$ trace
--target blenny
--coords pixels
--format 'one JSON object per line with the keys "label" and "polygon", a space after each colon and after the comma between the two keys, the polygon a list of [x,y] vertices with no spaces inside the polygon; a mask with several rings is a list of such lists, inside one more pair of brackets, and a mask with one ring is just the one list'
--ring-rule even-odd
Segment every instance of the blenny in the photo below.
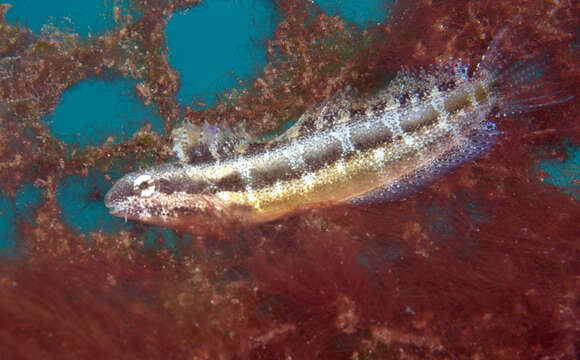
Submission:
{"label": "blenny", "polygon": [[[404,197],[439,178],[446,172],[486,152],[496,142],[498,131],[492,119],[502,115],[527,111],[550,104],[567,100],[550,94],[547,77],[549,59],[535,52],[513,61],[504,52],[507,35],[500,33],[476,68],[472,71],[460,61],[455,60],[418,71],[403,70],[383,89],[373,94],[361,95],[349,89],[311,108],[285,133],[268,142],[232,141],[226,133],[206,124],[203,129],[186,123],[175,132],[174,149],[179,158],[178,162],[165,164],[127,174],[119,180],[106,195],[105,203],[113,215],[194,233],[203,233],[206,229],[237,224],[257,224],[277,219],[304,209]],[[198,137],[201,129],[202,139],[196,143],[190,139]]]}

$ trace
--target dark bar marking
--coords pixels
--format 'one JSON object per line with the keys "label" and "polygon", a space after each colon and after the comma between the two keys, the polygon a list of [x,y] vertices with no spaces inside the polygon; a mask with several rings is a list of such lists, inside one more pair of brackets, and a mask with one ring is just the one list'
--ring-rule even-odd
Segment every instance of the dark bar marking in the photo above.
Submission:
{"label": "dark bar marking", "polygon": [[215,161],[215,159],[210,152],[210,151],[206,144],[198,144],[200,145],[189,147],[186,152],[189,162],[193,164],[206,163]]}
{"label": "dark bar marking", "polygon": [[471,104],[468,94],[464,92],[453,94],[448,97],[445,102],[445,109],[448,113],[453,115],[460,110],[467,107]]}
{"label": "dark bar marking", "polygon": [[306,151],[303,155],[304,161],[310,171],[315,171],[320,169],[331,163],[332,163],[342,158],[343,154],[345,153],[343,148],[341,142],[337,140],[333,140],[329,143],[321,145],[322,149],[318,148],[311,148]]}
{"label": "dark bar marking", "polygon": [[245,190],[245,184],[241,175],[239,172],[235,171],[219,179],[215,183],[216,187],[221,191],[225,191],[238,192]]}
{"label": "dark bar marking", "polygon": [[369,129],[363,126],[355,127],[350,129],[351,135],[351,141],[355,149],[359,151],[363,152],[369,149],[375,148],[384,144],[392,142],[393,133],[386,126],[382,126],[373,129]]}
{"label": "dark bar marking", "polygon": [[293,169],[289,162],[285,159],[278,159],[275,163],[262,167],[255,167],[250,170],[250,175],[256,185],[255,190],[275,184],[278,181],[285,181],[298,178],[302,175],[300,169]]}
{"label": "dark bar marking", "polygon": [[411,133],[423,127],[433,125],[438,119],[438,113],[433,109],[427,109],[420,114],[416,119],[408,121],[401,121],[401,127],[404,133]]}
{"label": "dark bar marking", "polygon": [[156,185],[156,189],[161,192],[168,195],[172,194],[175,190],[174,186],[172,185],[171,181],[170,181],[166,179],[162,178],[160,179],[159,179]]}
{"label": "dark bar marking", "polygon": [[212,189],[212,185],[208,182],[204,180],[195,180],[184,178],[177,181],[175,189],[183,191],[189,194],[195,195],[200,194]]}

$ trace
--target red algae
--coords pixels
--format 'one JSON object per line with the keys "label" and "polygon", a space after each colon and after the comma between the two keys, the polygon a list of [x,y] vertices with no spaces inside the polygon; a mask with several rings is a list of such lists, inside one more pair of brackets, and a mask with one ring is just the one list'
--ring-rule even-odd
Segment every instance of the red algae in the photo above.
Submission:
{"label": "red algae", "polygon": [[[529,358],[556,350],[562,354],[572,354],[578,323],[575,315],[578,262],[577,227],[571,219],[579,215],[578,209],[572,213],[565,211],[570,201],[562,196],[548,203],[536,201],[536,192],[527,203],[513,203],[507,207],[508,200],[492,201],[488,199],[451,198],[425,194],[416,199],[391,205],[388,209],[343,209],[344,213],[324,215],[341,224],[354,222],[347,233],[332,226],[325,229],[310,228],[307,234],[300,232],[291,237],[291,244],[277,244],[256,264],[256,269],[273,294],[284,294],[292,311],[285,310],[280,316],[286,322],[288,314],[307,318],[299,319],[307,329],[315,328],[321,334],[339,334],[370,331],[365,340],[371,344],[381,342],[404,352],[412,350],[424,356],[497,356]],[[424,228],[421,224],[432,224],[427,210],[436,204],[440,213],[448,212],[445,220],[453,232],[442,237],[440,229]],[[485,203],[483,219],[475,222],[466,215],[465,206],[470,202]],[[546,224],[529,225],[529,219],[546,207],[550,207],[553,215],[545,217]],[[307,341],[310,335],[297,331],[294,338],[285,339],[296,346]],[[309,351],[318,350],[322,356],[326,350],[315,345]]]}
{"label": "red algae", "polygon": [[89,41],[57,30],[38,36],[0,20],[0,94],[0,175],[2,195],[13,196],[20,185],[33,182],[43,193],[42,202],[18,222],[20,256],[0,262],[0,345],[2,357],[24,359],[51,358],[298,359],[549,358],[576,359],[580,335],[580,246],[578,240],[579,201],[542,181],[535,170],[546,155],[540,149],[560,147],[563,142],[580,143],[580,110],[576,101],[496,121],[501,132],[499,143],[484,157],[462,167],[411,198],[401,201],[318,210],[253,228],[238,229],[222,239],[176,236],[174,247],[144,248],[147,228],[140,225],[109,235],[102,232],[78,233],[68,226],[55,199],[60,179],[68,175],[86,175],[92,167],[105,172],[134,169],[140,165],[167,161],[172,156],[169,138],[146,127],[119,142],[105,141],[101,146],[78,149],[55,139],[40,119],[57,106],[63,90],[89,77],[128,76],[139,80],[135,91],[145,104],[155,104],[165,120],[168,134],[181,116],[198,123],[205,119],[218,123],[246,120],[247,128],[257,134],[273,130],[349,84],[365,92],[382,85],[402,66],[425,66],[454,57],[474,66],[496,34],[518,14],[530,35],[552,55],[553,71],[567,82],[557,83],[562,93],[580,97],[579,3],[571,1],[399,1],[384,24],[362,31],[336,17],[328,17],[309,1],[283,0],[275,3],[282,16],[273,38],[267,41],[270,62],[246,90],[224,94],[217,107],[205,110],[177,105],[176,97],[180,77],[167,60],[164,27],[173,12],[194,7],[198,1],[132,1],[143,16],[135,20],[126,9],[115,8],[116,29]]}
{"label": "red algae", "polygon": [[[3,272],[11,274],[2,278],[2,311],[0,317],[5,325],[1,336],[3,358],[22,358],[103,358],[113,355],[119,357],[160,358],[170,351],[171,338],[176,335],[163,311],[147,298],[153,296],[143,283],[131,277],[130,272],[136,272],[139,277],[153,274],[144,267],[134,268],[135,263],[126,264],[125,278],[117,278],[110,274],[115,271],[101,261],[88,261],[73,265],[58,260],[37,262],[33,266],[13,268],[3,265]],[[145,333],[139,329],[150,329]],[[115,261],[118,266],[123,264],[119,261]]]}

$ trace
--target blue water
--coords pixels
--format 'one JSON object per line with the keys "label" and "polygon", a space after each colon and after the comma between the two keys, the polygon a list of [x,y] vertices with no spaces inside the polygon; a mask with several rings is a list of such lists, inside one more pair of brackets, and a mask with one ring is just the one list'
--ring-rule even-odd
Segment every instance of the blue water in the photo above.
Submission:
{"label": "blue water", "polygon": [[551,176],[544,181],[559,188],[565,193],[574,196],[576,200],[580,200],[580,184],[578,181],[580,174],[580,147],[567,145],[568,158],[564,161],[557,159],[548,159],[541,162],[540,168]]}
{"label": "blue water", "polygon": [[0,257],[13,254],[16,241],[16,228],[15,223],[17,219],[13,208],[9,198],[7,197],[0,197]]}
{"label": "blue water", "polygon": [[109,215],[107,210],[103,203],[102,197],[111,186],[109,182],[105,180],[104,176],[101,172],[92,170],[86,177],[75,176],[71,176],[64,179],[59,183],[59,188],[57,192],[57,204],[62,210],[62,216],[64,220],[70,227],[79,232],[97,231],[101,230],[108,233],[120,229],[124,227],[124,220]]}
{"label": "blue water", "polygon": [[386,6],[393,3],[393,1],[386,2],[383,0],[353,0],[349,1],[345,0],[315,0],[314,3],[318,5],[324,12],[331,16],[337,15],[349,22],[355,23],[359,26],[364,28],[372,26],[382,22],[388,15],[388,9]]}
{"label": "blue water", "polygon": [[216,104],[216,96],[231,88],[240,88],[237,79],[248,79],[259,73],[266,64],[266,48],[265,43],[273,34],[276,18],[275,6],[268,0],[214,0],[204,2],[200,5],[187,11],[173,15],[166,28],[170,64],[181,74],[181,86],[177,96],[184,106],[202,102],[210,106]]}
{"label": "blue water", "polygon": [[40,205],[42,200],[41,191],[31,183],[28,183],[18,189],[15,199],[15,206],[18,213],[24,220],[29,221],[33,221],[32,214],[34,207]]}
{"label": "blue water", "polygon": [[[96,0],[14,0],[16,1],[5,1],[12,4],[12,8],[6,13],[6,19],[11,23],[15,25],[20,24],[26,26],[36,34],[40,34],[45,25],[51,24],[62,29],[72,29],[85,38],[89,33],[94,34],[101,33],[110,27],[110,20],[102,15],[108,13],[112,13],[112,1]],[[105,7],[108,2],[109,6]]]}
{"label": "blue water", "polygon": [[10,256],[16,254],[17,239],[16,226],[19,218],[30,222],[34,220],[31,216],[35,206],[40,205],[41,196],[40,191],[31,184],[28,184],[18,189],[13,203],[8,196],[0,196],[0,257]]}
{"label": "blue water", "polygon": [[81,82],[65,91],[61,102],[52,114],[45,117],[54,135],[61,140],[82,146],[87,145],[101,145],[108,136],[114,136],[117,140],[129,138],[140,128],[146,124],[151,124],[154,130],[161,130],[163,126],[162,118],[155,112],[153,107],[146,107],[136,95],[134,90],[135,80],[119,78],[111,81],[96,79],[89,79]]}

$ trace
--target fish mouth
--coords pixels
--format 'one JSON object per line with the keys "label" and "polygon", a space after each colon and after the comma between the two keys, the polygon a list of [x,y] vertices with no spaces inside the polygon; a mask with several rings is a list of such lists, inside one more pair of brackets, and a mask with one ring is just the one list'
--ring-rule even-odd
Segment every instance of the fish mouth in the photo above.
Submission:
{"label": "fish mouth", "polygon": [[106,194],[104,198],[104,205],[108,208],[110,213],[114,211],[118,211],[114,208],[116,208],[116,204],[115,203],[112,199],[112,190],[114,189],[110,189]]}
{"label": "fish mouth", "polygon": [[109,214],[113,216],[125,219],[126,222],[127,219],[138,220],[144,221],[144,219],[133,210],[135,210],[133,206],[131,206],[130,202],[124,199],[115,198],[115,188],[112,188],[105,196],[104,200],[104,204],[108,209]]}
{"label": "fish mouth", "polygon": [[117,201],[114,200],[114,191],[115,187],[111,188],[106,194],[104,198],[104,204],[108,209],[109,210],[109,214],[114,216],[121,217],[126,217],[127,213],[126,215],[122,210],[122,208]]}
{"label": "fish mouth", "polygon": [[109,210],[109,214],[115,216],[120,217],[124,216],[122,213],[122,211],[120,209],[113,205],[107,205],[107,207]]}
{"label": "fish mouth", "polygon": [[132,219],[135,217],[130,216],[130,214],[125,210],[123,210],[123,207],[118,204],[114,202],[105,202],[105,205],[108,209],[108,213],[113,216],[124,219],[126,223],[127,219]]}
{"label": "fish mouth", "polygon": [[118,207],[113,204],[105,204],[108,209],[108,213],[113,216],[120,217],[126,217],[126,214]]}

